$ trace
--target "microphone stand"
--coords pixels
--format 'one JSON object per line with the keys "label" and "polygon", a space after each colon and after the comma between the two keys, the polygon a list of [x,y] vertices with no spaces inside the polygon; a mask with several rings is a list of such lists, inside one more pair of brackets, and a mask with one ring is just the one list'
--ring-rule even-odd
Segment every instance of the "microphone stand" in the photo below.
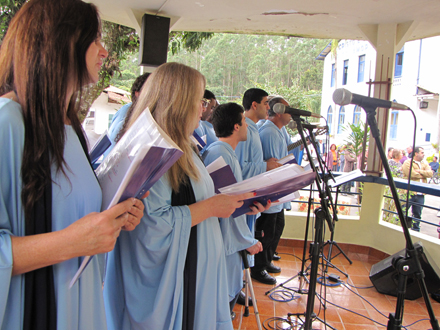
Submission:
{"label": "microphone stand", "polygon": [[324,222],[326,220],[331,232],[333,229],[332,219],[328,207],[328,201],[324,192],[321,186],[322,181],[319,175],[316,167],[314,163],[304,134],[304,130],[302,120],[299,115],[291,115],[292,119],[297,123],[297,128],[306,151],[312,169],[315,174],[315,182],[319,193],[321,206],[315,210],[315,234],[314,241],[310,245],[311,262],[310,279],[306,312],[304,313],[288,313],[288,317],[293,316],[305,316],[305,319],[300,329],[311,330],[313,321],[317,320],[321,322],[332,329],[336,329],[327,324],[314,313],[314,302],[316,293],[317,275],[319,263],[319,252],[323,243],[323,230]]}
{"label": "microphone stand", "polygon": [[[326,266],[324,272],[327,272],[329,266],[337,270],[348,278],[348,274],[343,271],[332,263],[331,264],[332,256],[332,246],[335,245],[348,261],[351,265],[353,263],[346,254],[342,250],[339,246],[334,240],[334,234],[336,222],[339,221],[337,213],[337,203],[334,202],[330,188],[327,181],[331,178],[334,180],[335,179],[328,168],[328,176],[323,173],[325,173],[322,160],[318,158],[318,163],[323,174],[324,188],[326,192],[326,196],[328,196],[329,202],[332,208],[333,214],[333,219],[332,223],[331,236],[330,240],[326,242],[323,246],[329,245],[328,258],[322,257],[326,262]],[[312,132],[316,125],[305,124],[302,126],[309,131],[310,140],[316,151],[317,145],[316,140]]]}
{"label": "microphone stand", "polygon": [[418,253],[413,244],[398,195],[391,171],[388,163],[387,158],[380,139],[380,134],[376,119],[376,108],[367,105],[364,109],[367,115],[367,122],[370,127],[370,131],[376,143],[383,165],[399,218],[403,231],[406,242],[406,257],[400,256],[393,258],[393,267],[398,271],[398,289],[396,307],[395,313],[390,313],[387,328],[389,330],[397,330],[402,328],[402,324],[404,308],[404,301],[408,276],[414,274],[417,280],[427,308],[431,325],[433,330],[440,330],[438,322],[434,314],[424,279],[424,273],[419,260]]}

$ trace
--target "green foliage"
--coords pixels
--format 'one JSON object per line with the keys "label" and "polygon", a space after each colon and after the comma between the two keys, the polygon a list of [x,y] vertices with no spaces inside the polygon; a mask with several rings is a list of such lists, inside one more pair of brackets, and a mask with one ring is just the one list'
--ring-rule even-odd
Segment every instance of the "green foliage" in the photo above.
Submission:
{"label": "green foliage", "polygon": [[3,38],[7,31],[10,22],[13,17],[21,7],[26,1],[27,0],[1,0],[0,11],[0,45],[3,39]]}
{"label": "green foliage", "polygon": [[[345,140],[346,144],[351,143],[352,145],[349,149],[358,157],[362,152],[362,146],[364,135],[365,124],[361,121],[358,124],[348,123],[347,122],[348,126],[346,126],[342,127],[343,131],[345,132],[349,132],[349,134]],[[369,130],[370,130],[369,126],[367,126],[367,135],[369,134]],[[368,139],[367,141],[367,146],[368,144]]]}
{"label": "green foliage", "polygon": [[194,52],[201,47],[203,42],[211,38],[215,33],[199,32],[175,31],[170,33],[169,44],[169,48],[172,55],[176,55],[183,49],[184,49],[190,52]]}

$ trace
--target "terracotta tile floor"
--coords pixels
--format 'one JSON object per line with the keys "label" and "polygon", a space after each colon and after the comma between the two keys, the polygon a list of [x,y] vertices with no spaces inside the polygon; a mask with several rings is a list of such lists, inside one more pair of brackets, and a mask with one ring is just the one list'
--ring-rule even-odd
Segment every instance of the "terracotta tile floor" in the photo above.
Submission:
{"label": "terracotta tile floor", "polygon": [[[369,279],[369,273],[371,266],[383,259],[370,254],[349,251],[344,250],[353,262],[352,266],[341,254],[332,260],[335,265],[349,275],[348,279],[336,270],[329,267],[329,273],[340,275],[340,279],[353,285],[357,288],[342,285],[334,287],[326,287],[326,301],[339,305],[339,308],[327,302],[326,312],[315,297],[314,312],[331,326],[339,330],[358,329],[386,329],[388,313],[395,311],[396,298],[378,293]],[[253,285],[256,296],[260,319],[263,324],[262,329],[299,329],[296,317],[291,317],[292,325],[281,321],[274,321],[274,317],[287,319],[287,313],[306,313],[307,294],[301,295],[291,291],[297,299],[287,302],[280,302],[272,300],[266,293],[276,285],[266,285],[253,280]],[[279,246],[278,251],[282,259],[274,263],[282,268],[282,272],[276,275],[278,285],[285,282],[298,273],[301,269],[302,248],[295,247]],[[431,329],[428,314],[422,297],[414,301],[405,300],[404,320],[403,324],[408,329]],[[234,309],[237,316],[233,323],[235,330],[249,330],[258,329],[253,308],[250,306],[250,314],[247,318],[243,316],[244,306],[236,305]],[[440,304],[431,299],[435,316],[440,320]],[[285,287],[298,288],[299,280],[295,278],[283,285]],[[312,323],[312,329],[326,329],[325,325],[318,321]],[[324,286],[317,284],[316,291],[324,296]],[[356,292],[371,303],[373,307],[351,291]],[[382,315],[373,308],[375,307],[386,316]],[[422,319],[424,320],[412,325],[411,324]],[[375,320],[375,323],[365,317]],[[320,267],[318,276],[322,272]],[[350,309],[353,313],[344,309]],[[307,285],[303,288],[307,290]]]}

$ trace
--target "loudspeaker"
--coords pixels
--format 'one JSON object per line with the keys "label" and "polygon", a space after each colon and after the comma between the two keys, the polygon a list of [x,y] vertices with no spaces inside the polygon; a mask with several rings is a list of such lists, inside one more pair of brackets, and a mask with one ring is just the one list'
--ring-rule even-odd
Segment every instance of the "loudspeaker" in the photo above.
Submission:
{"label": "loudspeaker", "polygon": [[170,18],[146,14],[142,17],[142,26],[140,42],[139,59],[139,65],[156,67],[159,66],[167,61],[167,55],[169,38]]}
{"label": "loudspeaker", "polygon": [[[394,296],[397,296],[398,280],[398,273],[394,268],[392,264],[393,258],[400,256],[405,257],[405,250],[402,250],[372,266],[369,277],[378,292]],[[424,279],[429,293],[437,292],[440,288],[440,271],[427,252],[424,250],[421,242],[416,242],[414,246],[418,252],[419,260],[425,275]],[[423,297],[417,281],[414,275],[408,277],[405,299],[414,300]]]}

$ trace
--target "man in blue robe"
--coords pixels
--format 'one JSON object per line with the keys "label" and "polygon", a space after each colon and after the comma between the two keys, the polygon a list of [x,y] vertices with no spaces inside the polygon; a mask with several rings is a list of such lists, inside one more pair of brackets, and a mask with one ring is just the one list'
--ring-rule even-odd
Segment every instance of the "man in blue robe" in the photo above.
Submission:
{"label": "man in blue robe", "polygon": [[[257,88],[251,88],[244,93],[243,100],[243,105],[245,112],[246,122],[248,126],[247,137],[246,141],[239,142],[235,151],[242,170],[242,175],[244,180],[281,166],[274,157],[263,161],[263,152],[257,126],[256,123],[260,120],[266,118],[269,107],[268,104],[268,93],[261,89]],[[251,232],[255,234],[255,227],[256,216],[247,216],[246,220]],[[266,272],[265,275],[266,279],[266,283],[274,283],[275,279]],[[250,260],[250,266],[253,266],[253,260]]]}
{"label": "man in blue robe", "polygon": [[199,122],[199,126],[195,131],[204,141],[206,145],[200,152],[203,155],[204,152],[209,145],[218,140],[214,131],[214,129],[211,123],[211,115],[213,111],[216,107],[218,103],[214,94],[210,90],[205,90],[204,95],[204,99],[209,100],[209,103],[202,114],[202,118]]}
{"label": "man in blue robe", "polygon": [[[270,283],[265,275],[268,273],[278,273],[282,270],[272,263],[273,257],[284,228],[284,208],[289,208],[290,203],[275,205],[263,212],[256,222],[256,232],[262,232],[265,234],[257,237],[263,245],[263,252],[255,256],[255,263],[251,270],[251,274],[253,278],[261,282],[270,284],[277,283],[274,277],[272,283]],[[290,122],[291,117],[288,113],[278,114],[273,111],[273,106],[279,102],[287,106],[289,105],[282,97],[273,97],[269,103],[269,119],[260,127],[259,131],[263,153],[263,157],[265,160],[273,158],[280,159],[287,156],[287,145],[285,137],[281,129]]]}
{"label": "man in blue robe", "polygon": [[[204,165],[209,165],[221,156],[231,168],[237,182],[242,181],[241,169],[236,155],[234,150],[239,142],[247,140],[247,126],[243,112],[243,108],[239,105],[235,103],[228,103],[219,106],[212,114],[212,120],[213,126],[219,141],[215,142],[208,147],[203,155]],[[246,223],[246,216],[243,215],[236,218],[231,217],[226,219],[220,218],[220,224],[225,248],[226,258],[226,265],[228,280],[228,289],[230,304],[231,315],[233,315],[232,310],[237,300],[243,286],[243,281],[242,260],[239,252],[246,249],[252,255],[261,251],[262,247],[261,243],[255,239]]]}

